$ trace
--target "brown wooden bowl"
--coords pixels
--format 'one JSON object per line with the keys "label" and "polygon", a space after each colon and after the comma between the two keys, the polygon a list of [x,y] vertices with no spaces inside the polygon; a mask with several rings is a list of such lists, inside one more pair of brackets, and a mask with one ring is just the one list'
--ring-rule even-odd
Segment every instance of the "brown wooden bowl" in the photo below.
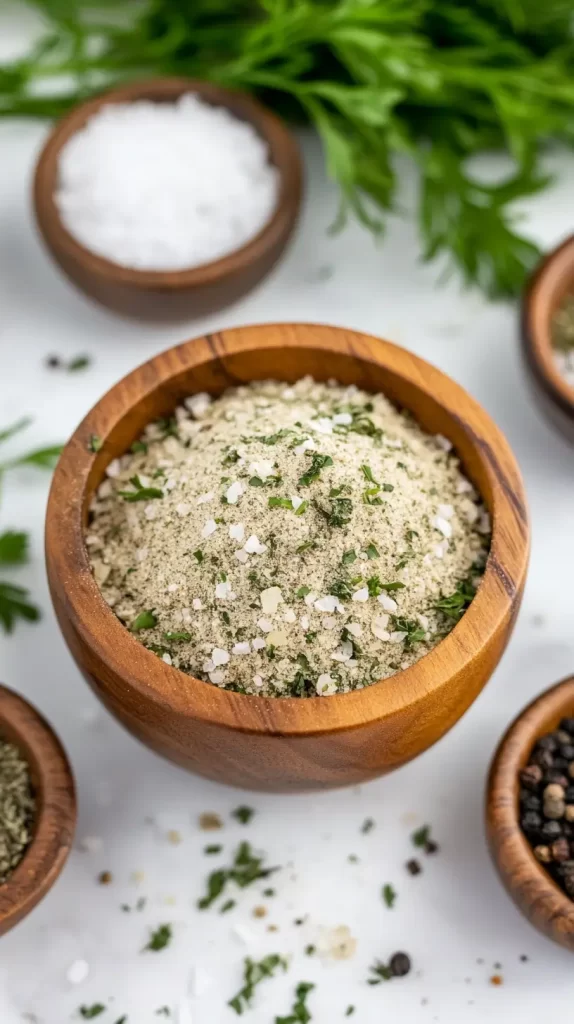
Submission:
{"label": "brown wooden bowl", "polygon": [[569,441],[574,442],[574,392],[557,369],[552,349],[551,324],[553,316],[567,295],[574,292],[574,234],[550,253],[539,265],[524,295],[522,306],[522,349],[525,364],[533,392],[542,412]]}
{"label": "brown wooden bowl", "polygon": [[0,935],[4,934],[26,916],[48,892],[61,872],[70,852],[76,823],[76,803],[74,782],[69,763],[60,742],[51,727],[33,706],[10,689],[0,685],[0,738],[16,745],[30,766],[31,779],[37,802],[33,838],[23,859],[6,882],[0,886]]}
{"label": "brown wooden bowl", "polygon": [[508,893],[518,908],[537,929],[559,944],[574,951],[574,904],[535,858],[531,848],[519,825],[519,772],[527,763],[535,743],[538,738],[556,728],[561,718],[574,715],[574,675],[545,691],[525,708],[508,728],[497,749],[489,773],[486,798],[486,825],[489,847],[497,871]]}
{"label": "brown wooden bowl", "polygon": [[[53,478],[47,516],[46,539],[48,576],[57,617],[74,658],[103,702],[143,743],[188,768],[215,779],[245,787],[281,791],[341,786],[373,778],[410,760],[442,736],[468,708],[491,675],[507,643],[520,602],[528,562],[529,532],[523,485],[508,443],[484,411],[464,390],[434,367],[395,345],[350,330],[300,324],[249,326],[206,335],[160,354],[124,378],[91,411],[67,444]],[[325,698],[266,698],[239,694],[196,680],[165,664],[133,637],[106,605],[91,574],[84,538],[89,502],[110,461],[126,451],[150,421],[169,413],[188,394],[204,390],[217,395],[231,385],[270,378],[294,382],[308,373],[320,381],[330,378],[374,392],[380,390],[413,413],[427,430],[450,438],[491,512],[493,524],[492,548],[476,599],[450,635],[414,666],[363,690]],[[87,448],[92,434],[102,439],[103,446],[95,456]]]}
{"label": "brown wooden bowl", "polygon": [[[284,250],[298,219],[302,193],[302,164],[296,140],[281,120],[247,94],[227,90],[210,83],[180,78],[165,78],[133,83],[119,87],[77,106],[55,126],[40,155],[35,172],[33,199],[37,224],[49,252],[65,273],[81,290],[104,305],[120,313],[145,320],[170,321],[208,314],[234,302],[251,289],[272,269]],[[270,220],[255,237],[241,248],[222,258],[187,270],[163,272],[143,271],[123,267],[90,251],[72,237],[62,222],[54,197],[57,185],[59,153],[63,146],[102,106],[144,99],[160,102],[173,102],[187,92],[194,92],[206,102],[229,109],[235,116],[252,124],[269,147],[270,158],[280,174],[280,188],[277,206]]]}

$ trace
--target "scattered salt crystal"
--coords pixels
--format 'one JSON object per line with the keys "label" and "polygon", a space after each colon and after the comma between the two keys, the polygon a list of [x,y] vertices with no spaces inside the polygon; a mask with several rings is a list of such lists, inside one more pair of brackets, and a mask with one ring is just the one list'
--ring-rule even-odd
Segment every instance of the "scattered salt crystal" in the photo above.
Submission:
{"label": "scattered salt crystal", "polygon": [[332,434],[333,430],[333,422],[330,418],[324,417],[320,417],[317,419],[312,421],[312,425],[315,430],[320,433],[325,435]]}
{"label": "scattered salt crystal", "polygon": [[251,642],[252,650],[260,650],[266,647],[266,641],[261,638],[254,638]]}
{"label": "scattered salt crystal", "polygon": [[452,536],[452,527],[450,523],[446,519],[439,515],[436,515],[432,521],[433,527],[443,534],[444,537],[449,538]]}
{"label": "scattered salt crystal", "polygon": [[263,612],[267,615],[273,615],[277,612],[279,604],[283,602],[283,597],[280,588],[275,586],[263,590],[260,594],[260,599]]}
{"label": "scattered salt crystal", "polygon": [[219,670],[215,670],[209,673],[210,681],[215,685],[221,685],[225,679],[225,674]]}
{"label": "scattered salt crystal", "polygon": [[207,393],[202,392],[189,396],[183,401],[186,408],[196,419],[200,419],[204,416],[212,402],[211,396]]}
{"label": "scattered salt crystal", "polygon": [[226,499],[228,504],[236,504],[239,498],[244,492],[244,487],[240,481],[236,481],[230,485],[225,494]]}
{"label": "scattered salt crystal", "polygon": [[309,630],[310,620],[308,616],[304,615],[305,616],[301,616],[300,621],[301,627],[305,630]]}
{"label": "scattered salt crystal", "polygon": [[212,501],[215,496],[214,491],[210,491],[198,496],[196,504],[199,505],[204,504]]}
{"label": "scattered salt crystal", "polygon": [[240,543],[243,541],[245,532],[243,524],[233,524],[229,526],[229,534],[230,538],[239,542]]}
{"label": "scattered salt crystal", "polygon": [[207,659],[203,664],[202,669],[204,672],[211,673],[215,668],[215,664],[211,659]]}
{"label": "scattered salt crystal", "polygon": [[[267,546],[260,542],[259,538],[255,535],[251,535],[245,543],[244,546],[244,550],[249,554],[263,554],[267,550]],[[279,588],[270,588],[274,590]]]}
{"label": "scattered salt crystal", "polygon": [[162,656],[162,660],[168,665],[172,666],[172,660],[171,655],[167,652],[165,652]]}
{"label": "scattered salt crystal", "polygon": [[336,618],[329,616],[325,616],[322,620],[321,624],[323,628],[328,630],[332,630],[336,628],[338,624]]}
{"label": "scattered salt crystal", "polygon": [[328,595],[318,599],[314,602],[314,606],[318,611],[331,613],[335,611],[339,600],[333,595]]}
{"label": "scattered salt crystal", "polygon": [[397,450],[403,448],[403,443],[401,439],[395,438],[385,438],[386,446]]}
{"label": "scattered salt crystal", "polygon": [[232,591],[230,582],[226,580],[217,583],[215,589],[215,597],[219,600],[233,600],[236,598],[236,594]]}
{"label": "scattered salt crystal", "polygon": [[267,641],[270,646],[277,647],[286,646],[288,642],[287,634],[283,630],[273,629],[267,636]]}
{"label": "scattered salt crystal", "polygon": [[179,503],[176,507],[176,512],[180,517],[184,517],[188,515],[191,510],[191,506],[187,503]]}
{"label": "scattered salt crystal", "polygon": [[[212,987],[213,983],[213,977],[203,968],[198,966],[191,969],[188,986],[190,994],[195,997],[200,997]],[[177,1024],[183,1024],[178,1020]]]}
{"label": "scattered salt crystal", "polygon": [[78,959],[71,964],[66,973],[66,977],[68,982],[73,985],[78,985],[83,983],[87,978],[89,974],[89,965],[87,961],[83,959]]}
{"label": "scattered salt crystal", "polygon": [[121,464],[120,459],[116,458],[109,463],[105,470],[107,477],[112,478],[116,478],[120,475],[121,471]]}
{"label": "scattered salt crystal", "polygon": [[89,835],[82,838],[79,843],[79,846],[82,851],[89,853],[99,853],[103,848],[103,839],[99,836],[91,836]]}
{"label": "scattered salt crystal", "polygon": [[394,613],[398,610],[398,606],[396,601],[384,593],[379,595],[377,599],[378,601],[386,612]]}
{"label": "scattered salt crystal", "polygon": [[387,629],[389,619],[389,615],[381,615],[374,619],[371,628],[373,634],[382,641],[386,641],[390,640],[390,635]]}
{"label": "scattered salt crystal", "polygon": [[304,603],[309,607],[313,606],[314,603],[318,596],[312,591],[304,596]]}
{"label": "scattered salt crystal", "polygon": [[146,547],[144,547],[136,550],[136,560],[141,563],[147,559],[150,550]]}
{"label": "scattered salt crystal", "polygon": [[238,549],[235,553],[235,557],[243,564],[247,563],[249,559],[247,552],[243,549]]}
{"label": "scattered salt crystal", "polygon": [[304,503],[304,499],[297,495],[292,495],[290,498],[293,510],[296,511]]}
{"label": "scattered salt crystal", "polygon": [[344,641],[337,650],[335,650],[331,656],[331,659],[343,663],[347,662],[353,657],[353,644],[348,641]]}
{"label": "scattered salt crystal", "polygon": [[293,450],[296,455],[304,454],[305,451],[310,450],[315,450],[316,446],[315,442],[310,438],[306,438],[302,443],[296,446]]}
{"label": "scattered salt crystal", "polygon": [[355,622],[350,622],[352,623],[347,623],[346,628],[349,633],[354,637],[359,638],[362,634],[362,628],[360,624]]}
{"label": "scattered salt crystal", "polygon": [[237,655],[245,655],[249,654],[251,650],[249,642],[245,641],[243,642],[239,642],[234,645],[232,649],[232,654]]}
{"label": "scattered salt crystal", "polygon": [[450,504],[439,504],[437,510],[438,516],[448,520],[453,517],[454,512],[454,507]]}
{"label": "scattered salt crystal", "polygon": [[434,438],[436,443],[443,451],[448,452],[452,450],[453,446],[451,441],[441,434],[436,434]]}
{"label": "scattered salt crystal", "polygon": [[336,683],[328,673],[319,674],[316,685],[316,690],[318,695],[323,696],[331,695],[336,693],[337,687]]}
{"label": "scattered salt crystal", "polygon": [[274,462],[271,460],[261,459],[263,460],[253,461],[249,467],[249,472],[264,481],[274,474]]}
{"label": "scattered salt crystal", "polygon": [[353,593],[352,598],[353,602],[364,602],[368,601],[369,595],[368,589],[369,588],[365,587],[360,589]]}
{"label": "scattered salt crystal", "polygon": [[456,488],[456,493],[459,494],[470,493],[474,492],[474,488],[470,481],[465,478],[461,478],[457,483]]}
{"label": "scattered salt crystal", "polygon": [[395,631],[390,633],[390,641],[394,643],[402,643],[406,638],[408,634],[403,631]]}
{"label": "scattered salt crystal", "polygon": [[230,655],[227,651],[217,647],[214,647],[211,653],[211,657],[213,662],[215,666],[223,665],[228,663],[230,659]]}
{"label": "scattered salt crystal", "polygon": [[253,676],[253,683],[256,687],[260,687],[263,686],[264,679],[259,675],[257,674]]}
{"label": "scattered salt crystal", "polygon": [[417,614],[415,617],[422,629],[428,630],[429,626],[429,620],[427,616],[423,614]]}
{"label": "scattered salt crystal", "polygon": [[486,535],[491,532],[491,522],[489,513],[487,511],[483,511],[480,516],[477,525],[477,529],[480,534]]}
{"label": "scattered salt crystal", "polygon": [[173,584],[168,585],[167,590],[168,593],[175,593],[178,589],[178,584],[175,583]]}
{"label": "scattered salt crystal", "polygon": [[261,617],[257,622],[258,627],[265,633],[270,633],[273,629],[273,623],[269,620],[263,617]]}
{"label": "scattered salt crystal", "polygon": [[201,532],[202,537],[206,538],[213,534],[217,528],[217,524],[213,518],[207,521],[204,526]]}
{"label": "scattered salt crystal", "polygon": [[447,552],[449,547],[448,540],[446,539],[435,546],[434,551],[435,556],[440,559],[444,558],[444,557]]}
{"label": "scattered salt crystal", "polygon": [[289,608],[284,612],[284,621],[288,623],[293,623],[296,621],[297,617],[293,609]]}
{"label": "scattered salt crystal", "polygon": [[113,487],[110,480],[104,480],[100,485],[97,492],[99,498],[104,499],[110,496],[113,492]]}

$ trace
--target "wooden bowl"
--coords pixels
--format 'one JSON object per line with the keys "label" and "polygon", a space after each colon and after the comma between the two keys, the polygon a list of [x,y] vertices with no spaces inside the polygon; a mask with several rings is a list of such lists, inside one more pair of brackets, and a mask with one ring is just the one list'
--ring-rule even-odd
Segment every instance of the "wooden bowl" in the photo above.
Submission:
{"label": "wooden bowl", "polygon": [[30,766],[31,778],[37,804],[33,838],[23,859],[6,882],[0,886],[0,935],[4,934],[26,916],[40,901],[53,885],[62,870],[70,851],[76,823],[76,805],[74,781],[66,755],[54,731],[34,707],[10,689],[0,685],[0,738],[16,745]]}
{"label": "wooden bowl", "polygon": [[[103,702],[140,740],[180,764],[212,778],[240,786],[276,791],[301,790],[357,783],[396,768],[426,749],[452,726],[475,699],[494,669],[509,638],[520,601],[528,561],[529,535],[523,483],[508,444],[485,412],[464,390],[432,366],[399,347],[350,330],[300,324],[281,324],[239,328],[206,335],[160,354],[124,378],[91,411],[67,444],[54,475],[48,507],[46,534],[48,576],[57,617],[74,658]],[[320,381],[330,378],[371,391],[381,391],[412,412],[427,430],[450,437],[491,512],[493,523],[492,547],[484,577],[470,609],[445,640],[412,667],[363,690],[325,698],[266,698],[234,693],[184,675],[149,652],[125,629],[104,601],[90,571],[83,535],[90,500],[110,461],[127,450],[148,422],[169,413],[188,394],[205,390],[215,395],[238,383],[271,378],[294,382],[308,373]],[[103,448],[95,456],[87,449],[91,434],[103,439]]]}
{"label": "wooden bowl", "polygon": [[[166,78],[133,83],[114,89],[76,107],[54,127],[40,155],[35,172],[33,199],[37,224],[49,252],[65,273],[81,290],[104,305],[122,314],[147,320],[166,321],[204,315],[216,311],[233,302],[249,291],[272,269],[284,250],[298,219],[302,192],[302,166],[298,146],[293,136],[281,120],[247,94],[229,91],[213,84],[182,78]],[[280,174],[280,188],[277,206],[270,220],[252,240],[232,253],[217,260],[186,270],[164,272],[146,271],[126,268],[95,254],[76,241],[63,225],[54,197],[57,186],[59,153],[64,144],[103,106],[145,99],[157,102],[171,102],[192,91],[207,103],[228,108],[235,116],[252,124],[268,146],[271,160]]]}
{"label": "wooden bowl", "polygon": [[510,726],[500,742],[490,769],[486,798],[486,829],[491,854],[501,880],[517,907],[537,929],[558,943],[574,951],[574,904],[535,858],[531,848],[519,825],[519,772],[527,763],[537,739],[556,728],[562,717],[574,716],[574,675],[545,691],[522,711]]}
{"label": "wooden bowl", "polygon": [[525,293],[522,305],[522,348],[524,360],[532,390],[542,412],[569,441],[574,442],[574,389],[570,387],[556,367],[551,340],[551,322],[554,314],[567,295],[574,292],[574,234],[547,256],[538,267]]}

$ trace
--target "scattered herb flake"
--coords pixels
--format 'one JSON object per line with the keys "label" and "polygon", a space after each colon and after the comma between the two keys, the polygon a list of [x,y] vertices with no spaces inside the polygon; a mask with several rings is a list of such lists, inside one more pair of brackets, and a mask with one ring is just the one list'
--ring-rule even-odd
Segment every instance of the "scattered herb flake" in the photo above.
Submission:
{"label": "scattered herb flake", "polygon": [[413,845],[418,848],[422,848],[425,847],[430,838],[430,832],[431,830],[429,825],[423,825],[412,833],[411,838]]}
{"label": "scattered herb flake", "polygon": [[147,501],[157,499],[161,499],[165,496],[163,490],[153,487],[143,487],[139,475],[134,475],[129,481],[134,489],[130,491],[124,490],[120,490],[116,493],[126,501],[131,503],[143,501]]}
{"label": "scattered herb flake", "polygon": [[363,834],[367,834],[372,831],[375,826],[375,822],[373,818],[369,817],[366,818],[361,827],[361,831]]}
{"label": "scattered herb flake", "polygon": [[232,899],[228,899],[220,908],[220,913],[223,914],[228,912],[233,909],[236,905],[236,901]]}
{"label": "scattered herb flake", "polygon": [[242,842],[237,849],[232,866],[227,868],[218,869],[210,874],[207,881],[207,894],[198,901],[198,909],[208,909],[222,893],[230,882],[234,882],[239,888],[244,888],[256,881],[268,877],[279,869],[275,867],[264,867],[263,857],[254,853],[249,842]]}
{"label": "scattered herb flake", "polygon": [[218,844],[209,844],[204,849],[204,853],[207,855],[215,855],[220,853],[223,849],[222,845]]}
{"label": "scattered herb flake", "polygon": [[369,543],[365,550],[369,560],[376,559],[380,557],[378,551],[376,547],[373,543]]}
{"label": "scattered herb flake", "polygon": [[103,446],[103,442],[102,438],[97,435],[93,434],[89,438],[87,447],[90,452],[95,453],[99,452]]}
{"label": "scattered herb flake", "polygon": [[148,629],[153,628],[157,625],[158,621],[153,609],[148,610],[144,610],[137,615],[131,626],[132,632],[138,632],[144,629]]}
{"label": "scattered herb flake", "polygon": [[342,564],[352,564],[356,560],[357,556],[354,549],[349,550],[345,551],[342,557]]}
{"label": "scattered herb flake", "polygon": [[392,885],[387,883],[383,886],[382,895],[386,906],[390,909],[392,909],[395,903],[397,896],[396,892]]}
{"label": "scattered herb flake", "polygon": [[155,951],[153,952],[160,951],[167,947],[170,943],[172,938],[172,926],[169,924],[162,924],[151,934],[150,939],[146,946],[145,945],[144,950]]}
{"label": "scattered herb flake", "polygon": [[322,468],[333,466],[333,460],[330,456],[317,453],[312,453],[312,457],[311,465],[307,471],[299,477],[298,482],[299,486],[307,486],[319,479]]}
{"label": "scattered herb flake", "polygon": [[243,805],[236,808],[235,810],[231,812],[231,816],[244,825],[248,824],[251,821],[255,814],[255,810],[248,806]]}
{"label": "scattered herb flake", "polygon": [[240,1015],[249,1007],[257,985],[267,978],[271,978],[278,968],[287,969],[287,962],[278,954],[270,954],[258,962],[254,961],[249,957],[245,958],[244,965],[244,984],[240,991],[227,1004]]}
{"label": "scattered herb flake", "polygon": [[291,1013],[285,1017],[275,1017],[275,1024],[307,1024],[311,1020],[312,1016],[307,1007],[307,998],[309,994],[315,987],[314,983],[305,982],[301,982],[297,985],[295,993],[296,997],[292,1007]]}
{"label": "scattered herb flake", "polygon": [[378,487],[379,485],[377,480],[376,482],[371,469],[369,465],[363,464],[360,468],[366,480],[371,483]]}
{"label": "scattered herb flake", "polygon": [[95,1003],[89,1006],[85,1005],[80,1006],[79,1011],[79,1015],[84,1019],[89,1020],[94,1019],[107,1010],[106,1007],[103,1003]]}

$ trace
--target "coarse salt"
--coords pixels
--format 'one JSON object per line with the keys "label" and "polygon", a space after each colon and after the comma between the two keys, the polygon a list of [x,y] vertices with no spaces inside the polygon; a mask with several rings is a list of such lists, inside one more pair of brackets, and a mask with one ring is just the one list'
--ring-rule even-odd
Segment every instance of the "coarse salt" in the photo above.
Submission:
{"label": "coarse salt", "polygon": [[199,393],[189,396],[183,401],[186,408],[196,419],[200,419],[207,413],[212,401],[211,396],[205,392],[199,392]]}
{"label": "coarse salt", "polygon": [[277,612],[279,604],[283,602],[283,597],[279,587],[274,586],[261,591],[260,597],[261,605],[263,612],[267,615],[273,615]]}
{"label": "coarse salt", "polygon": [[217,525],[214,519],[209,519],[205,524],[201,532],[202,538],[207,538],[213,534],[217,530]]}
{"label": "coarse salt", "polygon": [[378,601],[386,612],[394,613],[398,610],[398,606],[396,601],[385,593],[378,595]]}
{"label": "coarse salt", "polygon": [[211,653],[211,658],[215,666],[223,665],[228,663],[230,659],[230,655],[227,651],[217,647],[214,647]]}
{"label": "coarse salt", "polygon": [[200,495],[197,499],[196,504],[201,505],[212,501],[215,496],[214,491],[210,491]]}
{"label": "coarse salt", "polygon": [[96,253],[126,267],[160,271],[181,270],[210,262],[242,247],[261,230],[273,213],[278,197],[278,172],[270,162],[267,145],[250,123],[189,93],[173,103],[156,103],[145,100],[104,105],[61,148],[58,165],[59,186],[54,196],[63,222],[74,238]]}
{"label": "coarse salt", "polygon": [[239,642],[234,645],[232,649],[232,654],[237,655],[246,655],[250,654],[251,650],[249,642],[245,641],[246,642]]}
{"label": "coarse salt", "polygon": [[267,550],[267,546],[260,542],[259,538],[255,535],[251,535],[245,543],[244,548],[245,552],[249,554],[263,554]]}
{"label": "coarse salt", "polygon": [[244,488],[240,481],[236,481],[230,485],[225,494],[226,499],[228,504],[236,504],[239,498],[244,492]]}
{"label": "coarse salt", "polygon": [[229,534],[230,538],[239,542],[240,544],[244,538],[245,530],[243,524],[233,524],[229,526]]}
{"label": "coarse salt", "polygon": [[352,596],[352,601],[363,603],[368,601],[369,595],[368,588],[364,587],[354,592]]}

